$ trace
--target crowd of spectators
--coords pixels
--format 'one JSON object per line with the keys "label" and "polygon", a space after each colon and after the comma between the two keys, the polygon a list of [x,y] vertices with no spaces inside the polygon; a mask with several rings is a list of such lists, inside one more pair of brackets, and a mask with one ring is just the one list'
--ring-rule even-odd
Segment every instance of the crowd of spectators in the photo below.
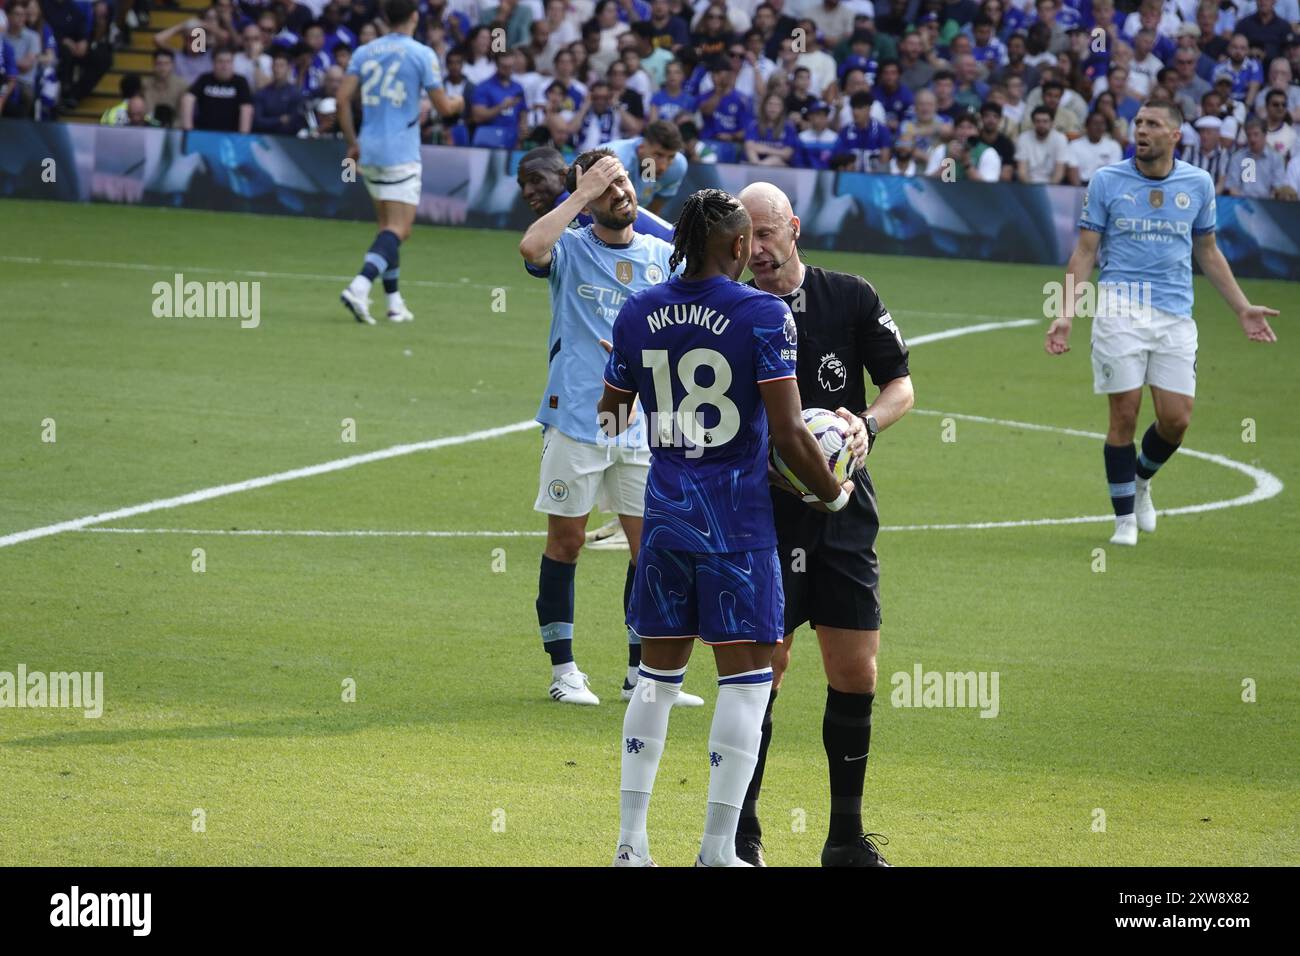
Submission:
{"label": "crowd of spectators", "polygon": [[[1221,193],[1294,199],[1300,188],[1300,4],[1294,0],[802,0],[425,0],[416,37],[437,51],[448,93],[465,97],[465,114],[444,119],[427,109],[421,131],[426,142],[511,148],[551,145],[568,154],[639,134],[656,119],[677,124],[688,160],[936,176],[956,180],[1086,184],[1096,169],[1133,154],[1131,122],[1147,98],[1172,100],[1186,117],[1179,157],[1211,172]],[[217,0],[201,17],[157,33],[153,75],[123,78],[122,100],[104,121],[314,136],[337,135],[335,90],[355,48],[385,31],[378,0]],[[74,0],[0,0],[6,14],[1,77],[5,115],[41,115],[40,104],[80,99],[97,83],[116,37],[115,8],[100,0],[87,20]]]}

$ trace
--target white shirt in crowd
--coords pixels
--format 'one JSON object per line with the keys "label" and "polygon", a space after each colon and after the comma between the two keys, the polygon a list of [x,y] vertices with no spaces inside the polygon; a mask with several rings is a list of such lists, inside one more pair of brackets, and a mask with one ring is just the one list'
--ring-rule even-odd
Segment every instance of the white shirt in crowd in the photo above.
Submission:
{"label": "white shirt in crowd", "polygon": [[1016,162],[1027,162],[1028,181],[1032,183],[1049,183],[1051,179],[1057,163],[1066,164],[1069,144],[1065,135],[1058,130],[1052,129],[1044,140],[1039,140],[1034,130],[1030,129],[1021,133],[1016,141]]}
{"label": "white shirt in crowd", "polygon": [[259,71],[268,83],[271,79],[272,61],[271,55],[264,53],[259,55],[256,64],[243,52],[237,52],[234,57],[233,69],[236,74],[243,76],[249,85],[250,91],[255,92],[260,88],[254,73]]}
{"label": "white shirt in crowd", "polygon": [[1069,144],[1067,156],[1067,166],[1078,170],[1081,181],[1085,184],[1089,182],[1098,168],[1120,162],[1123,157],[1123,152],[1117,141],[1108,135],[1103,135],[1102,139],[1094,144],[1086,136],[1075,140]]}
{"label": "white shirt in crowd", "polygon": [[914,158],[909,158],[905,165],[900,165],[896,157],[891,156],[889,163],[888,170],[889,174],[893,175],[911,177],[919,175],[919,168]]}
{"label": "white shirt in crowd", "polygon": [[[981,182],[995,182],[999,180],[1002,166],[1001,158],[994,148],[986,148],[978,161],[977,170]],[[925,176],[936,176],[940,175],[944,162],[948,157],[948,148],[946,143],[939,148],[932,150],[928,159],[925,171]]]}

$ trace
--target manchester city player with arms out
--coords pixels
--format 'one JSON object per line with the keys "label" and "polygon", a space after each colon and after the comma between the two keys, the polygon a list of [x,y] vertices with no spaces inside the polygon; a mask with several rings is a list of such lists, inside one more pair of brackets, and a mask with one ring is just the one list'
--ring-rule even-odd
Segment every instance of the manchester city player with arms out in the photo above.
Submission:
{"label": "manchester city player with arms out", "polygon": [[654,436],[643,535],[627,622],[643,641],[640,679],[623,721],[620,821],[615,866],[652,866],[646,827],[648,805],[666,737],[668,721],[696,638],[713,647],[720,684],[707,753],[710,774],[704,834],[696,864],[703,866],[748,866],[735,855],[735,836],[741,805],[757,760],[763,715],[770,691],[772,650],[783,634],[783,604],[768,476],[768,437],[822,508],[842,510],[853,492],[852,481],[839,485],[803,421],[795,375],[797,335],[790,311],[778,298],[736,282],[749,260],[752,231],[749,217],[738,199],[713,188],[689,196],[679,220],[671,265],[686,264],[684,274],[629,298],[616,318],[599,411],[602,427],[611,432],[622,430],[638,394]]}
{"label": "manchester city player with arms out", "polygon": [[[638,554],[649,460],[643,422],[612,441],[602,433],[592,412],[601,394],[605,354],[600,342],[610,336],[614,319],[627,296],[664,281],[671,272],[669,243],[633,231],[638,208],[634,189],[618,159],[606,150],[592,150],[578,156],[568,174],[569,197],[532,224],[519,244],[529,274],[549,281],[553,317],[548,338],[548,379],[536,419],[544,427],[541,469],[535,509],[547,515],[547,537],[541,564],[536,606],[541,637],[552,664],[551,698],[564,704],[596,705],[600,702],[574,660],[573,641],[576,563],[584,543],[587,520],[600,499],[618,515],[632,550],[623,592],[626,611]],[[629,630],[629,661],[623,696],[631,697],[642,647]],[[583,211],[594,219],[591,225],[577,229],[567,227]],[[683,706],[702,706],[702,698],[683,694],[677,702]]]}
{"label": "manchester city player with arms out", "polygon": [[[1183,118],[1178,106],[1162,101],[1148,101],[1134,119],[1135,158],[1099,169],[1089,184],[1079,225],[1080,236],[1067,268],[1061,315],[1051,322],[1044,349],[1055,356],[1066,352],[1077,305],[1074,291],[1084,289],[1098,260],[1101,268],[1092,333],[1094,392],[1109,396],[1109,427],[1102,451],[1116,522],[1111,544],[1135,546],[1139,531],[1154,532],[1157,521],[1149,487],[1153,475],[1177,450],[1190,423],[1195,391],[1197,328],[1193,318],[1192,256],[1236,316],[1248,339],[1259,342],[1277,341],[1267,319],[1278,311],[1249,303],[1215,241],[1216,215],[1213,179],[1203,170],[1174,158]],[[1133,446],[1143,386],[1150,386],[1156,419],[1142,437],[1140,451]]]}
{"label": "manchester city player with arms out", "polygon": [[[365,257],[361,271],[339,297],[358,323],[375,324],[369,308],[369,294],[373,280],[381,275],[387,297],[387,317],[396,323],[414,319],[399,291],[399,246],[410,236],[421,191],[419,124],[421,91],[428,90],[433,106],[443,117],[457,114],[464,109],[463,98],[449,96],[443,88],[439,63],[432,49],[412,39],[420,17],[415,0],[385,0],[384,13],[390,33],[357,48],[338,90],[339,125],[348,146],[348,158],[359,163],[359,169],[374,204],[379,231]],[[359,140],[351,107],[359,85],[363,120]]]}

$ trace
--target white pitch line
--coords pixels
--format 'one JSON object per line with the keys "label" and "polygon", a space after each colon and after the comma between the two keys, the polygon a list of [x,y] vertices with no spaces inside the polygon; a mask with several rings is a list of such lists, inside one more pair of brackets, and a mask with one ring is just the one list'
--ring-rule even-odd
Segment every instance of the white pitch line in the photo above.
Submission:
{"label": "white pitch line", "polygon": [[[976,333],[1011,328],[1024,327],[1039,324],[1039,320],[1026,318],[1007,321],[988,322],[919,335],[913,338],[907,338],[907,343],[909,347],[936,341],[944,340]],[[963,318],[982,317],[982,316],[963,316]]]}
{"label": "white pitch line", "polygon": [[298,479],[320,475],[423,451],[490,439],[540,426],[533,419],[500,427],[420,442],[396,445],[383,449],[251,479],[212,487],[169,498],[161,499],[11,534],[0,537],[0,548],[35,539],[151,512],[169,509]]}
{"label": "white pitch line", "polygon": [[[1275,497],[1283,490],[1284,484],[1277,476],[1261,468],[1217,454],[1180,447],[1180,455],[1207,461],[1241,473],[1252,479],[1256,486],[1248,493],[1231,499],[1158,510],[1159,515],[1194,514],[1253,504]],[[881,529],[894,531],[984,529],[1073,524],[1114,521],[1114,514],[954,524],[927,524],[899,526]],[[1095,432],[966,414],[920,409],[912,409],[913,414],[936,417],[948,417],[959,420],[1052,433],[1103,441],[1106,435]]]}
{"label": "white pitch line", "polygon": [[381,530],[310,530],[290,529],[284,530],[244,529],[111,528],[95,527],[76,529],[81,533],[124,534],[168,534],[269,537],[278,536],[293,537],[342,538],[368,537],[383,538],[478,538],[547,537],[545,530],[527,531]]}
{"label": "white pitch line", "polygon": [[[173,274],[180,273],[202,273],[226,276],[244,276],[257,279],[274,279],[349,282],[354,276],[230,269],[194,266],[181,266],[72,259],[31,257],[0,255],[0,262],[30,265],[45,265],[84,268],[96,268]],[[431,288],[462,288],[491,289],[501,288],[509,290],[512,286],[505,286],[475,283],[468,281],[456,282],[413,279],[402,277],[402,285]]]}
{"label": "white pitch line", "polygon": [[[296,479],[335,471],[371,462],[427,450],[491,438],[536,426],[535,422],[527,421],[463,435],[417,443],[392,446],[378,451],[225,485],[217,486],[166,499],[160,499],[133,506],[0,536],[0,548],[8,547],[19,543],[68,531],[79,531],[91,526],[155,511],[164,510]],[[43,260],[36,258],[0,256],[0,261],[35,263],[43,262],[72,264],[81,260]],[[966,327],[970,331],[984,331],[994,327],[1004,327],[1028,323],[1034,320],[1017,320],[1007,323]],[[951,337],[951,334],[935,333],[930,336],[919,336],[912,344],[922,344],[937,337]],[[125,264],[98,263],[104,265],[136,269],[165,268]],[[953,334],[963,334],[962,328],[948,331]],[[191,271],[221,271],[208,269]],[[297,274],[281,274],[302,277]]]}
{"label": "white pitch line", "polygon": [[[544,537],[545,531],[461,531],[353,530],[347,531],[228,529],[155,529],[86,527],[75,530],[93,533],[324,537],[477,538]],[[1204,460],[1245,474],[1256,483],[1253,491],[1235,498],[1158,510],[1159,514],[1168,516],[1199,513],[1252,504],[1274,497],[1283,490],[1284,484],[1275,475],[1257,467],[1216,454],[1180,447],[1180,455]],[[1109,522],[1113,520],[1113,514],[961,523],[938,523],[882,526],[881,531],[981,530]],[[913,414],[962,420],[1104,441],[1104,434],[1075,429],[965,414],[913,408]]]}

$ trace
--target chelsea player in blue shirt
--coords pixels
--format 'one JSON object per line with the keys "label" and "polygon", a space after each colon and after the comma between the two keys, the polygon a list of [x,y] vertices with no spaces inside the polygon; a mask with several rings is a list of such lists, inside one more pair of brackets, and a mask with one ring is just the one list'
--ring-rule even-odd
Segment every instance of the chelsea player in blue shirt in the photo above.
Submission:
{"label": "chelsea player in blue shirt", "polygon": [[652,866],[646,831],[648,805],[666,736],[668,722],[696,637],[714,648],[720,686],[708,746],[710,777],[705,828],[697,866],[748,866],[735,856],[735,836],[742,802],[757,761],[763,715],[770,692],[772,650],[783,634],[783,597],[768,476],[768,439],[813,494],[810,502],[837,511],[849,501],[853,482],[837,483],[803,420],[795,373],[797,333],[793,316],[780,298],[736,282],[748,263],[752,238],[751,218],[737,199],[720,190],[706,189],[689,196],[678,223],[670,267],[685,263],[684,274],[627,298],[615,321],[598,416],[609,435],[623,431],[638,393],[653,437],[641,545],[627,623],[642,640],[642,664],[623,724],[620,829],[615,866]]}
{"label": "chelsea player in blue shirt", "polygon": [[[1136,545],[1139,531],[1154,532],[1157,521],[1149,490],[1150,479],[1179,447],[1190,420],[1195,395],[1197,331],[1193,317],[1192,256],[1235,315],[1250,341],[1276,342],[1266,317],[1279,315],[1275,309],[1250,304],[1216,243],[1215,185],[1206,171],[1174,158],[1183,120],[1180,108],[1166,101],[1147,101],[1134,120],[1135,158],[1099,169],[1089,183],[1082,210],[1078,243],[1068,263],[1061,311],[1046,333],[1045,350],[1054,356],[1067,352],[1073,318],[1087,300],[1094,263],[1101,262],[1092,333],[1094,392],[1108,395],[1110,420],[1103,451],[1109,489],[1116,520],[1111,544]],[[1143,436],[1140,451],[1133,446],[1143,386],[1150,386],[1156,419]]]}
{"label": "chelsea player in blue shirt", "polygon": [[[356,49],[337,94],[339,125],[348,146],[347,157],[358,165],[374,204],[379,231],[365,257],[361,271],[339,297],[358,323],[375,324],[369,309],[369,292],[374,279],[382,274],[387,300],[387,317],[395,323],[414,319],[398,289],[399,245],[409,237],[420,197],[422,176],[418,122],[422,90],[428,90],[434,106],[442,116],[452,116],[464,110],[463,98],[449,96],[443,87],[439,63],[432,49],[412,39],[420,17],[415,0],[385,0],[384,15],[391,32]],[[359,139],[356,133],[352,103],[359,86],[364,122]]]}

